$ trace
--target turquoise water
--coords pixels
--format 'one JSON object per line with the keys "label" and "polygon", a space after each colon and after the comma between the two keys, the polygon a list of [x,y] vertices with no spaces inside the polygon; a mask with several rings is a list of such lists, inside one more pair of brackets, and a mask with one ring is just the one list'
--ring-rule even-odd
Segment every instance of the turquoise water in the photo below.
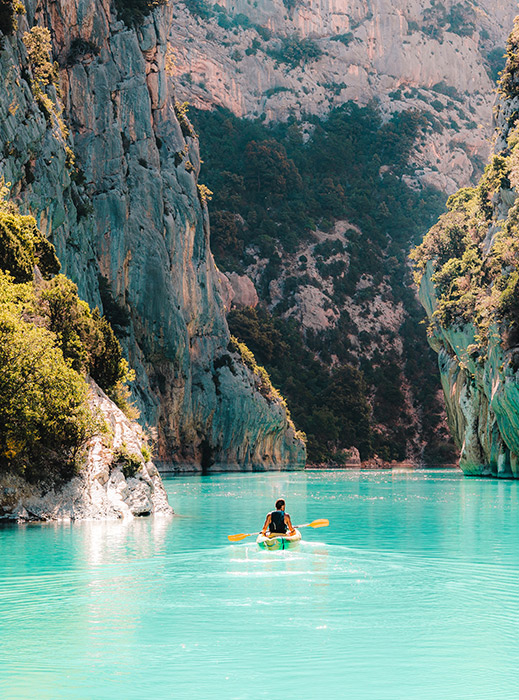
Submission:
{"label": "turquoise water", "polygon": [[[173,478],[165,481],[171,503],[182,517],[68,525],[38,525],[0,528],[0,699],[5,700],[95,700],[116,699],[232,700],[283,697],[289,700],[343,699],[370,700],[517,700],[519,693],[519,483],[462,478],[458,473],[310,472]],[[304,531],[305,541],[299,550],[270,552],[258,550],[253,538],[231,546],[226,535],[257,530],[278,495],[284,495],[294,524],[327,516],[331,527]]]}

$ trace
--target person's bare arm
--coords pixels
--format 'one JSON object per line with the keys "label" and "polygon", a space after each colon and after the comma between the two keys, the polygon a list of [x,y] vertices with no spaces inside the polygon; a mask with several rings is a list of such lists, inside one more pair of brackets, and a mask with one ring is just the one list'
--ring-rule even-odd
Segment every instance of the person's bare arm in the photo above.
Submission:
{"label": "person's bare arm", "polygon": [[265,521],[264,525],[261,532],[262,535],[265,535],[269,525],[270,525],[271,520],[271,516],[272,515],[268,514]]}
{"label": "person's bare arm", "polygon": [[290,536],[291,535],[295,534],[295,529],[292,524],[291,521],[290,517],[287,513],[285,516],[286,523],[288,528],[288,532]]}

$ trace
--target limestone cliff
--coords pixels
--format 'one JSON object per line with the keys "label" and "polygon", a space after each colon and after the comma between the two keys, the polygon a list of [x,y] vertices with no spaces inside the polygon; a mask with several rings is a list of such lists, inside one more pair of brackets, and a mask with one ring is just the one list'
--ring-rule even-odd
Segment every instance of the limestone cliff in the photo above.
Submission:
{"label": "limestone cliff", "polygon": [[[56,246],[65,273],[77,283],[81,296],[109,314],[137,375],[135,394],[144,422],[158,428],[158,459],[166,467],[193,469],[255,469],[295,467],[303,465],[306,452],[280,400],[264,391],[257,377],[228,346],[229,340],[217,272],[209,248],[209,225],[204,187],[198,185],[199,155],[196,135],[169,89],[165,75],[166,38],[170,32],[172,8],[159,8],[136,30],[119,21],[110,2],[98,0],[35,3],[29,0],[17,33],[4,39],[0,56],[2,79],[0,90],[0,139],[3,146],[0,169],[22,209],[34,214],[42,230]],[[49,27],[59,80],[59,90],[49,82],[39,100],[35,88],[37,67],[21,38],[34,25]]]}
{"label": "limestone cliff", "polygon": [[500,102],[496,110],[497,126],[493,155],[477,188],[464,188],[449,199],[448,211],[433,228],[413,255],[418,267],[417,276],[420,286],[420,297],[430,319],[430,342],[438,354],[440,371],[452,431],[461,448],[460,465],[466,474],[519,478],[519,337],[517,331],[519,304],[519,183],[517,167],[519,160],[519,25],[517,21],[508,43],[508,60],[500,85]]}
{"label": "limestone cliff", "polygon": [[458,0],[327,0],[317,3],[304,0],[223,0],[219,2],[186,0],[175,4],[172,28],[168,41],[173,49],[175,82],[181,95],[201,108],[223,105],[239,116],[263,116],[268,120],[283,120],[291,115],[322,114],[351,99],[364,105],[374,98],[386,113],[412,108],[427,111],[435,128],[429,134],[427,146],[414,152],[415,175],[421,183],[432,184],[448,192],[469,183],[474,167],[488,156],[489,119],[493,102],[492,88],[502,49],[517,9],[516,0],[467,2]]}
{"label": "limestone cliff", "polygon": [[78,474],[65,484],[48,491],[14,474],[5,474],[0,477],[0,519],[13,520],[20,522],[37,520],[50,521],[70,521],[108,519],[131,519],[136,516],[153,515],[173,515],[173,510],[168,503],[167,495],[156,467],[146,454],[146,441],[143,431],[137,423],[128,419],[91,379],[89,383],[89,403],[104,419],[107,431],[92,438],[86,449],[84,463]]}
{"label": "limestone cliff", "polygon": [[[489,152],[490,123],[496,74],[502,66],[505,39],[517,8],[515,0],[498,3],[418,0],[338,0],[315,3],[304,0],[224,0],[185,0],[174,5],[172,27],[168,38],[171,80],[180,96],[207,113],[223,106],[249,122],[256,118],[276,129],[278,122],[296,121],[306,146],[311,146],[317,117],[331,119],[335,109],[351,100],[359,105],[376,105],[386,123],[393,114],[416,109],[426,117],[427,127],[415,141],[406,160],[406,168],[398,170],[396,162],[381,162],[380,179],[393,174],[415,191],[425,193],[429,185],[448,194],[478,177]],[[245,273],[254,281],[261,302],[273,312],[299,321],[306,343],[331,367],[346,360],[336,349],[348,345],[348,360],[370,375],[370,401],[376,429],[389,443],[405,445],[399,457],[438,464],[440,451],[424,449],[438,440],[447,462],[451,462],[440,389],[431,379],[435,372],[433,355],[428,354],[419,320],[419,307],[409,290],[407,264],[394,259],[411,245],[412,227],[402,221],[401,238],[377,259],[376,272],[365,270],[341,298],[336,291],[338,275],[347,283],[353,278],[352,240],[355,236],[366,251],[374,238],[369,222],[361,222],[360,209],[377,211],[372,198],[366,198],[346,217],[340,214],[340,205],[327,218],[335,228],[320,227],[318,215],[312,237],[305,240],[293,222],[291,231],[300,238],[290,251],[278,246],[273,254],[257,250],[258,226],[247,220],[251,235],[237,266],[222,267],[226,272]],[[205,176],[216,193],[210,207],[215,224],[217,210],[234,211],[235,191],[223,202],[224,181],[216,182],[206,170]],[[389,376],[396,377],[392,401],[401,411],[396,427],[387,428],[396,411],[375,407]],[[387,226],[381,223],[380,236],[386,238],[395,206],[388,198]],[[318,255],[323,244],[347,251],[329,256]],[[323,276],[322,265],[343,265],[339,274]],[[271,282],[266,273],[279,256],[281,260]],[[312,194],[326,188],[326,172]],[[200,128],[202,142],[208,139],[206,130]],[[225,264],[215,244],[218,264]],[[383,367],[380,357],[386,363],[391,357],[391,369]],[[210,162],[209,146],[205,146],[206,162]],[[244,206],[236,213],[247,219]],[[419,237],[430,226],[423,222]]]}

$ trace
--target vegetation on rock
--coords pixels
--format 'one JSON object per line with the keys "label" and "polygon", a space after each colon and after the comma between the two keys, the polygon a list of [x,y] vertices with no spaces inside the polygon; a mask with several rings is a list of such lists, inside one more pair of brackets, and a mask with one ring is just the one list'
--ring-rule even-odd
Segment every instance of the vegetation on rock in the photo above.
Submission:
{"label": "vegetation on rock", "polygon": [[[267,125],[260,120],[243,120],[220,108],[211,112],[192,110],[191,114],[204,154],[203,174],[213,193],[211,205],[211,246],[220,269],[242,273],[259,258],[268,260],[256,285],[264,304],[270,307],[273,315],[259,310],[252,322],[264,328],[253,332],[244,320],[244,311],[230,315],[231,332],[249,345],[287,400],[296,422],[308,435],[308,450],[311,461],[332,460],[338,449],[357,445],[365,458],[374,452],[387,459],[405,459],[408,444],[415,436],[402,391],[402,360],[378,335],[362,334],[344,310],[337,324],[319,333],[304,332],[280,318],[292,305],[301,286],[318,283],[305,274],[305,261],[300,257],[300,272],[284,280],[283,300],[273,305],[270,283],[281,275],[284,259],[314,240],[314,230],[330,231],[335,221],[342,218],[356,225],[348,231],[346,244],[330,240],[314,247],[320,276],[333,284],[333,303],[345,310],[350,298],[358,304],[368,303],[376,286],[387,280],[391,302],[405,306],[406,320],[402,329],[404,369],[420,411],[423,438],[429,445],[424,457],[431,463],[452,459],[452,444],[441,425],[441,406],[436,398],[439,388],[435,372],[435,361],[420,324],[422,313],[413,293],[407,262],[408,249],[443,209],[443,197],[438,191],[411,189],[402,179],[410,173],[407,164],[410,149],[428,127],[424,116],[410,111],[395,115],[385,124],[375,106],[361,108],[352,104],[333,110],[325,120],[309,116],[304,124],[292,119],[283,124]],[[337,363],[357,372],[350,390],[351,403],[337,399],[332,406],[326,397]],[[273,361],[264,350],[264,337],[274,334],[273,326],[289,346]],[[311,400],[315,400],[315,411],[328,409],[329,434],[324,431],[325,413],[312,417]],[[353,391],[359,407],[369,398],[371,415],[353,408]],[[371,358],[362,354],[374,341],[380,347]],[[360,338],[360,352],[351,345],[351,335]],[[373,286],[362,289],[361,278],[373,279]],[[315,376],[305,376],[307,366]],[[304,388],[305,382],[313,388],[308,393]]]}
{"label": "vegetation on rock", "polygon": [[[512,186],[517,186],[515,163],[519,162],[519,127],[515,126],[508,131],[507,147],[503,152],[492,157],[477,187],[463,189],[449,198],[447,205],[448,210],[428,233],[421,244],[412,252],[411,257],[415,264],[415,281],[419,285],[429,265],[437,299],[437,307],[432,317],[429,330],[430,335],[438,328],[461,328],[468,323],[473,324],[477,331],[477,339],[480,350],[487,344],[490,327],[504,320],[508,328],[507,337],[517,336],[517,312],[519,308],[519,291],[517,286],[519,259],[519,204]],[[495,201],[502,201],[500,210],[495,207]]]}
{"label": "vegetation on rock", "polygon": [[10,35],[18,28],[17,19],[17,15],[25,14],[25,8],[21,0],[0,0],[0,31],[5,35]]}
{"label": "vegetation on rock", "polygon": [[[59,263],[52,245],[38,230],[33,217],[21,215],[14,206],[1,200],[0,207],[0,471],[22,474],[29,481],[42,483],[48,487],[69,479],[76,472],[79,457],[88,439],[103,427],[89,406],[86,374],[91,375],[111,397],[123,404],[127,399],[125,383],[132,375],[109,323],[77,296],[77,286],[63,275],[51,276],[59,271]],[[5,197],[7,188],[2,184],[1,195]],[[35,265],[40,273],[34,275]]]}
{"label": "vegetation on rock", "polygon": [[118,18],[124,21],[127,26],[135,26],[140,25],[149,14],[156,8],[166,4],[168,0],[114,0]]}
{"label": "vegetation on rock", "polygon": [[228,317],[230,331],[246,341],[257,359],[265,365],[272,380],[289,402],[295,423],[305,432],[308,440],[308,458],[310,462],[321,462],[331,460],[343,447],[358,446],[364,459],[372,455],[372,437],[370,423],[370,411],[366,396],[366,387],[361,374],[356,368],[346,365],[331,371],[316,359],[304,345],[296,324],[271,315],[265,309],[233,310]]}

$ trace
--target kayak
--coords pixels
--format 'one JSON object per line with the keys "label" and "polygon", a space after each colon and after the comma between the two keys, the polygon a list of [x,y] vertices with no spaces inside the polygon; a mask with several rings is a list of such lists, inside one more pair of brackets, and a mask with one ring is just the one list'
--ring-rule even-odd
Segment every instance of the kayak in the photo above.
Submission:
{"label": "kayak", "polygon": [[285,534],[275,535],[268,535],[266,536],[259,534],[256,541],[260,548],[273,551],[276,550],[292,549],[298,546],[302,538],[300,531],[296,529],[295,534],[290,536]]}

